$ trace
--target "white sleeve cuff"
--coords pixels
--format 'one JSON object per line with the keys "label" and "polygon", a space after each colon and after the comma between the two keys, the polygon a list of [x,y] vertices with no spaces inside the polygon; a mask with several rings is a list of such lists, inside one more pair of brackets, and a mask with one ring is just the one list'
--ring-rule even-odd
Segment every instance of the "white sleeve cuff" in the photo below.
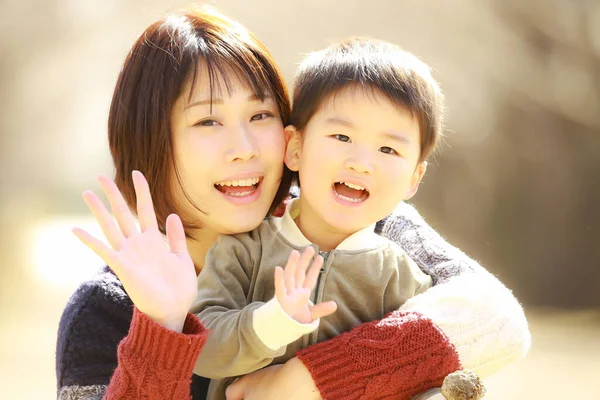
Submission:
{"label": "white sleeve cuff", "polygon": [[312,332],[318,328],[320,320],[317,319],[308,324],[303,324],[298,322],[285,313],[281,306],[275,297],[254,311],[252,320],[253,328],[258,338],[271,350],[276,350],[293,342],[304,335]]}

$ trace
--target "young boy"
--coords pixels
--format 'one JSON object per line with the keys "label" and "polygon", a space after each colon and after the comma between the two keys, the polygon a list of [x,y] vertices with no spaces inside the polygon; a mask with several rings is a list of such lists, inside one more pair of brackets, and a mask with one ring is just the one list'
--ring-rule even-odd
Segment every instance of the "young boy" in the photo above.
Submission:
{"label": "young boy", "polygon": [[302,195],[289,204],[283,217],[267,219],[259,228],[247,234],[220,237],[209,252],[204,270],[200,275],[198,300],[192,310],[212,333],[202,351],[195,373],[212,379],[209,399],[223,399],[231,377],[249,373],[272,363],[284,363],[300,349],[343,333],[364,322],[375,320],[398,308],[408,299],[429,288],[432,282],[398,246],[374,233],[374,224],[391,213],[397,205],[415,194],[426,169],[426,158],[433,150],[441,130],[443,97],[427,66],[412,55],[388,43],[366,39],[351,39],[309,56],[303,63],[296,78],[294,94],[293,126],[285,128],[288,142],[284,163],[297,173]]}

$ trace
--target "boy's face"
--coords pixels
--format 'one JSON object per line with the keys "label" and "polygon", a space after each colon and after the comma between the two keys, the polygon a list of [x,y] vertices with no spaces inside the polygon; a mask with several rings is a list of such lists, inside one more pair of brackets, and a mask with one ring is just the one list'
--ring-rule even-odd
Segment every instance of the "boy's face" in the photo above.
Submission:
{"label": "boy's face", "polygon": [[353,86],[344,89],[328,100],[311,119],[302,134],[291,128],[287,130],[290,137],[286,154],[286,163],[291,170],[299,171],[301,186],[301,217],[312,215],[312,223],[323,223],[322,229],[342,234],[351,234],[385,217],[403,200],[408,199],[415,194],[426,168],[426,162],[419,163],[420,147],[420,132],[418,122],[407,109],[399,108],[378,92]]}

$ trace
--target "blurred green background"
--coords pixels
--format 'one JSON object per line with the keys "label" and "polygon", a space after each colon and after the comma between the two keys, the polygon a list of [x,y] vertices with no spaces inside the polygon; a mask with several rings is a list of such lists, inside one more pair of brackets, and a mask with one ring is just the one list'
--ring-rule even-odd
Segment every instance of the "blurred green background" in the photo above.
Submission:
{"label": "blurred green background", "polygon": [[[534,339],[529,357],[486,381],[490,399],[598,399],[597,379],[600,363],[600,2],[596,0],[450,0],[344,0],[321,1],[225,0],[210,2],[248,27],[270,48],[290,83],[302,55],[350,35],[366,35],[395,42],[430,64],[446,95],[448,106],[446,145],[432,161],[415,202],[419,210],[442,235],[480,261],[510,287],[525,306]],[[69,233],[74,224],[98,231],[79,195],[84,189],[96,189],[95,176],[101,172],[113,174],[106,139],[107,112],[116,77],[130,45],[149,23],[167,11],[190,4],[186,1],[152,0],[74,0],[40,1],[3,0],[0,4],[0,384],[5,399],[38,399],[55,397],[54,353],[58,320],[67,300],[79,281],[91,275],[102,263]]]}

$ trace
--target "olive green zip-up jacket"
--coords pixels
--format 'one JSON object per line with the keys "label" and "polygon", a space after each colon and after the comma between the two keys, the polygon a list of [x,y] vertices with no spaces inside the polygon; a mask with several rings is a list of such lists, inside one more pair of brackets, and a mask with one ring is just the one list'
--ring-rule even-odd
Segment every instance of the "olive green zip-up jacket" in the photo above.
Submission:
{"label": "olive green zip-up jacket", "polygon": [[[370,226],[350,236],[335,249],[325,254],[303,236],[293,220],[299,213],[297,200],[290,203],[283,217],[267,219],[256,229],[250,233],[220,236],[207,255],[205,266],[198,278],[198,298],[191,310],[211,332],[196,364],[195,374],[213,379],[209,391],[209,399],[225,399],[225,389],[234,379],[226,379],[249,373],[273,363],[280,364],[293,357],[298,350],[311,344],[329,339],[365,322],[380,319],[390,312],[396,310],[408,299],[428,289],[432,284],[431,278],[422,272],[398,245],[374,233],[374,226]],[[314,304],[334,299],[339,307],[332,315],[308,324],[300,324],[285,314],[274,296],[274,270],[276,266],[284,266],[292,250],[301,250],[310,245],[326,259],[311,298]]]}

